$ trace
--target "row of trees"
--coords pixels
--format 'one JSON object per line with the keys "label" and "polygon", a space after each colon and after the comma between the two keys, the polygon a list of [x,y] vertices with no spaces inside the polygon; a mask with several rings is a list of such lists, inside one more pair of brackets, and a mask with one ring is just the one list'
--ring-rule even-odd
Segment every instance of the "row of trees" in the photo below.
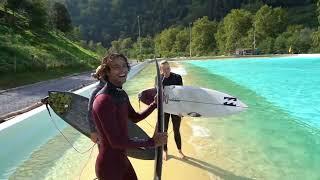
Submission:
{"label": "row of trees", "polygon": [[[218,0],[188,0],[184,1],[176,0],[142,0],[138,2],[130,0],[61,0],[57,1],[35,0],[0,0],[6,12],[12,12],[14,18],[17,11],[26,17],[27,24],[32,28],[55,28],[63,32],[68,32],[69,37],[79,40],[80,36],[84,39],[80,42],[88,48],[103,53],[105,47],[110,47],[109,51],[116,51],[121,52],[133,58],[140,58],[150,57],[154,54],[164,57],[209,55],[224,54],[229,54],[240,48],[258,49],[262,53],[287,53],[289,48],[296,53],[317,52],[318,42],[318,31],[313,27],[302,25],[292,25],[293,18],[289,18],[288,11],[284,8],[275,8],[271,6],[280,6],[287,7],[313,4],[313,0]],[[143,37],[138,37],[138,26],[143,30]],[[72,27],[69,12],[71,16],[76,27]],[[6,21],[11,23],[9,15]],[[138,21],[138,14],[140,18],[140,25]],[[18,25],[13,21],[12,25]]]}
{"label": "row of trees", "polygon": [[155,54],[162,57],[166,57],[189,56],[189,55],[196,56],[213,55],[226,54],[226,55],[234,53],[236,49],[248,48],[249,49],[255,49],[263,54],[278,53],[292,53],[306,53],[319,52],[320,38],[320,33],[317,29],[313,29],[299,25],[289,25],[287,11],[281,8],[273,8],[265,4],[254,14],[247,10],[241,9],[237,9],[233,10],[223,18],[220,22],[212,21],[207,17],[197,19],[193,24],[186,27],[180,26],[174,26],[163,30],[153,38],[149,36],[141,38],[135,42],[130,38],[120,39],[112,42],[112,47],[108,50],[121,52],[133,58],[141,58],[142,53],[146,57],[151,57]]}
{"label": "row of trees", "polygon": [[[169,27],[178,25],[185,26],[201,17],[207,16],[210,21],[220,21],[233,9],[245,9],[251,12],[255,13],[262,5],[266,4],[273,7],[281,6],[287,8],[302,6],[306,6],[312,4],[314,0],[182,0],[122,0],[64,0],[70,12],[72,18],[75,25],[79,27],[84,39],[88,41],[92,40],[96,42],[100,42],[108,48],[113,40],[129,38],[138,39],[138,15],[140,18],[140,26],[146,38],[148,35],[153,37],[164,29]],[[303,23],[314,22],[310,18],[308,21],[301,21]]]}

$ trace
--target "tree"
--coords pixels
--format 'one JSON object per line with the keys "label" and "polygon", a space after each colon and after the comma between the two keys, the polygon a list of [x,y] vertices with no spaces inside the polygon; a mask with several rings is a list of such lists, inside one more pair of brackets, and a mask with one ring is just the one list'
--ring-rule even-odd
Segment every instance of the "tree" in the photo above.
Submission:
{"label": "tree", "polygon": [[20,9],[22,4],[26,1],[24,0],[7,0],[5,4],[5,8],[7,8],[11,10],[12,10],[13,14],[14,15],[17,10],[18,12],[18,9]]}
{"label": "tree", "polygon": [[48,18],[47,17],[47,8],[44,0],[34,0],[32,1],[26,1],[29,3],[27,3],[25,11],[26,11],[30,21],[29,23],[32,28],[42,28],[46,26]]}
{"label": "tree", "polygon": [[64,4],[56,2],[55,2],[53,6],[53,11],[52,20],[55,27],[59,30],[63,32],[69,32],[71,29],[72,31],[71,19],[68,11],[64,5]]}
{"label": "tree", "polygon": [[317,7],[318,19],[319,24],[320,22],[320,0],[318,0],[317,3]]}
{"label": "tree", "polygon": [[303,26],[289,26],[288,30],[285,32],[287,33],[289,37],[287,39],[287,47],[290,48],[291,48],[294,53],[308,53],[309,49],[311,48],[311,44],[310,43],[312,40],[311,34],[312,36],[313,32],[315,32],[308,28],[304,28]]}
{"label": "tree", "polygon": [[111,46],[108,51],[111,53],[111,52],[114,53],[118,53],[122,50],[120,49],[121,45],[121,39],[117,40],[115,40],[111,42]]}
{"label": "tree", "polygon": [[[312,51],[318,53],[320,52],[320,26],[318,26],[318,30],[313,33],[312,34]],[[320,0],[318,0],[317,3],[317,7],[318,19],[320,25]]]}
{"label": "tree", "polygon": [[[310,50],[312,46],[312,43],[309,42],[312,42],[312,35],[315,31],[309,28],[304,28],[299,31],[298,31],[296,35],[297,35],[297,41],[296,41],[293,43],[297,53],[309,53]],[[290,43],[290,38],[289,41]]]}
{"label": "tree", "polygon": [[6,21],[10,23],[11,24],[15,24],[16,19],[15,15],[17,11],[23,8],[24,7],[22,7],[25,2],[25,0],[6,0],[6,2],[4,2],[4,8],[6,12],[8,8],[9,9],[12,10],[13,16],[4,16],[6,17]]}
{"label": "tree", "polygon": [[143,58],[149,58],[153,57],[155,51],[154,48],[155,47],[153,39],[150,36],[146,36],[148,37],[141,38],[142,54],[146,56]]}
{"label": "tree", "polygon": [[[233,9],[244,7],[248,9],[254,13],[264,4],[275,7],[281,6],[288,7],[299,5],[309,5],[312,6],[314,0],[209,0],[138,0],[140,1],[132,0],[58,0],[65,1],[71,16],[74,25],[81,26],[81,33],[86,40],[93,40],[96,42],[102,42],[104,46],[110,46],[112,41],[121,38],[123,39],[129,37],[136,40],[138,36],[138,26],[137,17],[139,16],[140,21],[141,35],[145,37],[149,35],[153,37],[158,33],[167,28],[180,25],[186,27],[190,23],[206,15],[210,21],[220,21]],[[285,25],[282,31],[276,32],[275,38],[279,34],[286,30]],[[306,11],[310,11],[307,6]],[[270,14],[277,14],[275,12]],[[282,26],[281,22],[279,25]],[[277,21],[277,19],[272,19]]]}
{"label": "tree", "polygon": [[275,42],[274,38],[270,37],[267,37],[267,38],[261,41],[258,46],[259,51],[264,54],[273,54],[274,52],[274,40]]}
{"label": "tree", "polygon": [[96,45],[96,50],[97,54],[101,57],[105,55],[106,54],[106,50],[103,46],[101,42],[98,42]]}
{"label": "tree", "polygon": [[285,31],[287,24],[287,15],[285,11],[283,9],[279,8],[272,9],[269,5],[264,5],[259,9],[254,17],[254,27],[256,35],[256,39],[258,43],[268,37],[275,38],[280,34]]}
{"label": "tree", "polygon": [[81,39],[80,27],[74,27],[70,30],[72,31],[67,32],[66,35],[68,38],[69,39],[75,41],[80,41]]}
{"label": "tree", "polygon": [[183,28],[185,29],[180,30],[176,36],[176,40],[171,51],[171,53],[177,54],[177,56],[186,56],[188,55],[189,47],[190,38],[189,35],[189,29],[187,28]]}
{"label": "tree", "polygon": [[131,53],[130,49],[131,50],[133,46],[133,42],[131,38],[126,38],[122,40],[120,44],[120,50],[121,48],[120,52],[125,55],[130,57],[131,56],[130,52]]}
{"label": "tree", "polygon": [[220,53],[224,54],[228,54],[232,53],[238,48],[247,48],[246,45],[247,45],[246,40],[247,39],[250,28],[252,28],[252,16],[250,12],[243,10],[235,9],[237,10],[232,10],[223,20],[219,25],[218,28],[217,33],[215,34],[218,50],[219,48]]}
{"label": "tree", "polygon": [[263,0],[265,4],[267,4],[273,6],[281,6],[283,7],[304,5],[310,3],[312,3],[313,0],[302,0],[304,1],[298,0]]}
{"label": "tree", "polygon": [[275,40],[274,45],[274,51],[278,54],[284,54],[288,53],[288,51],[290,47],[290,45],[288,48],[288,39],[290,36],[290,34],[289,34],[285,32],[285,33],[280,34]]}
{"label": "tree", "polygon": [[292,26],[288,26],[287,31],[278,36],[275,41],[274,46],[274,51],[278,52],[279,53],[288,53],[288,52],[290,48],[293,53],[307,53],[311,50],[312,35],[314,31],[308,28],[305,28],[301,25],[296,25]]}
{"label": "tree", "polygon": [[202,18],[200,18],[194,22],[194,24],[192,28],[192,44],[191,42],[192,51],[194,54],[202,56],[211,53],[215,52],[216,44],[214,35],[217,31],[217,23],[214,21],[209,21],[208,17],[206,16]]}
{"label": "tree", "polygon": [[243,9],[252,12],[250,13],[255,13],[264,5],[262,1],[260,0],[253,0],[253,3],[252,0],[251,1],[245,2],[241,5],[241,9]]}
{"label": "tree", "polygon": [[[141,42],[138,41],[133,44],[133,53],[132,51],[133,57],[134,57],[140,60],[142,60],[146,58],[152,58],[154,57],[155,49],[155,44],[153,39],[149,36],[148,36],[140,39]],[[140,51],[140,42],[141,44],[141,54]]]}
{"label": "tree", "polygon": [[318,31],[317,31],[312,34],[312,52],[316,53],[320,53],[320,31],[318,28]]}
{"label": "tree", "polygon": [[132,54],[131,53],[132,50],[131,50],[133,46],[133,42],[131,38],[127,38],[123,39],[120,38],[120,39],[114,41],[113,40],[111,44],[112,44],[111,48],[107,51],[112,52],[114,52],[121,53],[125,55],[131,57],[129,56],[134,56],[136,55]]}
{"label": "tree", "polygon": [[172,51],[173,48],[176,40],[176,36],[180,31],[183,28],[181,27],[172,27],[162,31],[156,38],[155,41],[156,50],[157,54],[161,55],[161,57],[171,57],[176,56],[176,52]]}

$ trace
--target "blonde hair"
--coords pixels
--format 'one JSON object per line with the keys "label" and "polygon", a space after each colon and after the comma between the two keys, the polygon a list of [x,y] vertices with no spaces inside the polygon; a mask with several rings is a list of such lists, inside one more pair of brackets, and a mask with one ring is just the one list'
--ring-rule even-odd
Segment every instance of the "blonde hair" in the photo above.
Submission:
{"label": "blonde hair", "polygon": [[169,66],[169,62],[166,60],[162,60],[160,63],[160,65],[168,64]]}

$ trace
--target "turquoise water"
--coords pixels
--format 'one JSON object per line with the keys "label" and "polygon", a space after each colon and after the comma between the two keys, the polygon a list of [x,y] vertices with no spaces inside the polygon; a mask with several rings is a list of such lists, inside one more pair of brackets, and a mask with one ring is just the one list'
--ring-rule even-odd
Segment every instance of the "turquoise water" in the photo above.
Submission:
{"label": "turquoise water", "polygon": [[[67,138],[79,151],[83,152],[90,148],[92,144],[90,141],[68,125],[52,112],[52,119],[51,120],[46,109],[41,111],[10,127],[1,131],[0,132],[0,142],[1,146],[0,153],[0,179],[61,179],[61,177],[69,179],[80,173],[80,169],[88,158],[89,153],[80,154],[71,148],[71,146],[58,131],[54,124],[54,122]],[[90,90],[86,90],[88,91],[81,93],[82,95],[87,96]],[[69,159],[71,164],[65,163],[69,161]],[[80,163],[73,163],[78,161]]]}
{"label": "turquoise water", "polygon": [[320,61],[320,57],[309,57],[305,58],[297,57],[285,57],[281,58],[265,58],[257,60],[249,59],[243,59],[239,62],[238,59],[218,61],[194,61],[190,64],[206,69],[211,73],[223,76],[257,93],[289,113],[293,116],[297,117],[301,122],[316,128],[320,128],[320,121],[319,117],[320,109]]}
{"label": "turquoise water", "polygon": [[[292,57],[294,58],[274,58],[240,59],[205,61],[192,61],[179,63],[178,73],[183,73],[184,85],[200,86],[218,90],[236,96],[249,106],[248,110],[237,115],[220,118],[193,118],[188,121],[193,130],[193,135],[192,139],[187,139],[182,135],[183,141],[189,141],[195,145],[197,155],[191,158],[192,164],[197,164],[197,167],[205,169],[213,179],[297,179],[320,179],[320,148],[319,103],[319,84],[320,63],[318,58]],[[75,179],[79,175],[91,153],[80,154],[74,151],[59,133],[50,120],[47,112],[44,110],[28,118],[18,125],[8,131],[0,131],[0,137],[7,136],[7,139],[0,138],[0,179]],[[124,87],[130,96],[131,101],[136,101],[136,94],[142,90],[153,85],[155,71],[153,64],[148,66]],[[91,147],[92,143],[70,127],[63,129],[66,125],[54,115],[54,120],[58,123],[63,132],[78,150],[84,151]],[[82,95],[87,96],[91,90],[86,90]]]}
{"label": "turquoise water", "polygon": [[289,57],[285,58],[271,58],[215,60],[193,61],[185,63],[184,65],[189,76],[185,77],[187,83],[194,85],[210,88],[222,91],[238,97],[250,107],[247,111],[234,116],[220,118],[194,119],[191,124],[195,135],[191,141],[197,145],[199,159],[204,159],[212,167],[209,171],[212,175],[225,179],[320,179],[319,169],[320,165],[320,124],[319,120],[320,86],[320,58],[312,57]]}

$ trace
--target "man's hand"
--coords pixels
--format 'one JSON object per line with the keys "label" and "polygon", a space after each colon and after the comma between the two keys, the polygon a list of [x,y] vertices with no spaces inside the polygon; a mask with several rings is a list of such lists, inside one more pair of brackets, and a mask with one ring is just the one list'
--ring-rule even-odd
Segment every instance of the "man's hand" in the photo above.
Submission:
{"label": "man's hand", "polygon": [[157,93],[154,97],[154,101],[157,105],[158,99]]}
{"label": "man's hand", "polygon": [[155,143],[155,145],[156,147],[161,146],[165,144],[167,144],[168,135],[167,132],[162,132],[164,133],[155,133],[153,137],[153,139]]}

